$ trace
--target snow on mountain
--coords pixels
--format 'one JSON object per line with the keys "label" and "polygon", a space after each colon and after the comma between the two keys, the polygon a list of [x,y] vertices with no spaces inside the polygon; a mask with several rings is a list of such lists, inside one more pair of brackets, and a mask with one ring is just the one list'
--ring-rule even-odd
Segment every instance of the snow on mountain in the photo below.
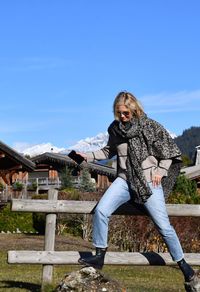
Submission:
{"label": "snow on mountain", "polygon": [[[81,152],[95,151],[100,149],[106,145],[108,140],[108,134],[107,132],[105,133],[100,133],[97,135],[93,137],[88,137],[79,141],[75,144],[67,148],[67,149],[63,148],[59,148],[55,146],[50,143],[44,143],[36,145],[30,145],[23,143],[16,143],[14,147],[14,149],[21,153],[25,155],[29,155],[31,157],[47,152],[49,152],[67,154],[69,153],[69,151],[73,150]],[[177,136],[169,131],[168,131],[171,136],[173,139]]]}
{"label": "snow on mountain", "polygon": [[106,145],[108,140],[108,134],[107,132],[105,133],[100,133],[94,137],[83,139],[77,142],[75,145],[68,147],[68,150],[72,150],[72,149],[76,151],[84,152],[91,151],[95,151],[100,149]]}
{"label": "snow on mountain", "polygon": [[64,148],[59,148],[55,146],[50,143],[45,143],[29,146],[26,145],[28,144],[23,144],[17,143],[14,147],[16,151],[20,152],[18,153],[23,153],[25,155],[30,155],[28,156],[33,157],[35,156],[43,153],[48,152],[58,153],[64,150]]}
{"label": "snow on mountain", "polygon": [[[94,137],[83,139],[79,141],[74,145],[69,147],[68,150],[73,150],[83,152],[91,151],[95,151],[100,149],[106,145],[108,140],[108,134],[107,132],[105,133],[101,133],[97,135]],[[168,131],[170,135],[173,139],[178,136],[175,135],[175,134]],[[65,150],[61,152],[66,152],[66,150]]]}
{"label": "snow on mountain", "polygon": [[173,133],[168,130],[167,130],[170,135],[172,138],[173,139],[174,139],[178,136],[177,135]]}

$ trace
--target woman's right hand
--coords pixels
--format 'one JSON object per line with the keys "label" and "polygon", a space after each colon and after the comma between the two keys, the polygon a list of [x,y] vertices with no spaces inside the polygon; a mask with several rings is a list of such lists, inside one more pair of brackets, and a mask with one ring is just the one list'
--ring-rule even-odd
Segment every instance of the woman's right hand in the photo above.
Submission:
{"label": "woman's right hand", "polygon": [[85,161],[87,161],[87,155],[85,153],[79,152],[75,152],[80,155],[84,158]]}

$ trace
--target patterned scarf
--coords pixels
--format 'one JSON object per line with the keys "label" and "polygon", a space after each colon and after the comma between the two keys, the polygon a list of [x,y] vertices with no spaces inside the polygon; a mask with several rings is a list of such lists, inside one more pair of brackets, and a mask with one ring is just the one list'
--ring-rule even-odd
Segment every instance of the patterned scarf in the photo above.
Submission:
{"label": "patterned scarf", "polygon": [[162,178],[162,184],[164,192],[166,196],[170,193],[173,187],[180,170],[181,164],[181,152],[167,131],[157,122],[148,118],[145,114],[138,118],[134,117],[124,128],[123,124],[118,121],[113,122],[108,129],[109,135],[119,136],[126,140],[128,145],[127,160],[127,178],[133,193],[133,198],[135,202],[142,203],[146,202],[152,193],[150,188],[144,176],[141,164],[148,156],[154,156],[158,161],[166,159],[172,159],[172,164],[168,172],[168,176]]}

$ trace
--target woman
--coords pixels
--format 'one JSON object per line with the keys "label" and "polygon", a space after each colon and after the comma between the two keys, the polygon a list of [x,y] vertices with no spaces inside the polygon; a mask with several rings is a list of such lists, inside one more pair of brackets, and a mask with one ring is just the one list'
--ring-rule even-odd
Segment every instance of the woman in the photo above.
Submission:
{"label": "woman", "polygon": [[109,219],[112,213],[122,204],[130,200],[143,205],[163,238],[174,261],[177,262],[187,282],[191,281],[194,277],[194,271],[184,259],[183,252],[178,238],[174,229],[170,224],[165,204],[164,194],[167,195],[171,190],[174,184],[180,169],[181,161],[181,155],[180,151],[166,130],[159,124],[155,121],[147,117],[135,96],[128,92],[120,92],[116,97],[113,106],[115,119],[108,128],[109,138],[107,146],[98,151],[85,153],[79,153],[89,162],[97,160],[109,159],[117,154],[117,177],[105,193],[97,205],[93,219],[93,243],[96,248],[96,254],[88,258],[83,257],[79,259],[79,263],[101,269],[103,266],[107,245]]}

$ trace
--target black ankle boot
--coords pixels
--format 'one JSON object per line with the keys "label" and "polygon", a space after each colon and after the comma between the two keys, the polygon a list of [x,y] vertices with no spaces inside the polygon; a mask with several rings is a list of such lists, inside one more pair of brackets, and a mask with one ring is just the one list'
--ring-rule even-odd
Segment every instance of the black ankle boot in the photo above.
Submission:
{"label": "black ankle boot", "polygon": [[181,261],[177,262],[185,278],[185,282],[190,282],[193,278],[195,273],[194,272],[194,271],[191,266],[187,263],[186,262],[183,258]]}
{"label": "black ankle boot", "polygon": [[97,246],[96,251],[96,255],[93,255],[89,257],[81,258],[78,260],[79,263],[84,265],[87,266],[91,266],[97,269],[102,269],[102,268],[104,264],[104,260],[106,252],[107,249],[105,248],[98,248]]}

